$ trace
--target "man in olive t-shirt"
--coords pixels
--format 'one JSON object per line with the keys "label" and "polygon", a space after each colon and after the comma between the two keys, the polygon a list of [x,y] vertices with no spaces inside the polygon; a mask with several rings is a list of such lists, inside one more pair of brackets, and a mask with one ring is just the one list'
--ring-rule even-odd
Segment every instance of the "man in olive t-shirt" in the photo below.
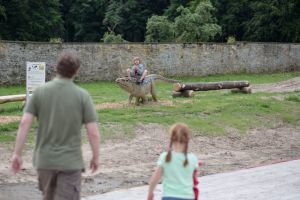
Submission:
{"label": "man in olive t-shirt", "polygon": [[36,141],[33,158],[33,163],[38,172],[39,188],[42,192],[45,200],[55,199],[56,200],[80,199],[81,173],[84,168],[81,146],[81,128],[83,123],[86,128],[93,155],[90,165],[92,172],[97,171],[99,160],[99,146],[100,138],[97,123],[97,116],[90,95],[84,90],[74,84],[73,79],[79,70],[80,64],[80,60],[74,55],[70,53],[63,53],[59,59],[57,64],[56,69],[58,75],[55,79],[36,89],[30,99],[27,103],[18,130],[15,149],[12,159],[12,171],[15,173],[19,171],[22,163],[21,154],[26,138],[32,124],[33,118],[36,117],[38,122],[38,127]]}

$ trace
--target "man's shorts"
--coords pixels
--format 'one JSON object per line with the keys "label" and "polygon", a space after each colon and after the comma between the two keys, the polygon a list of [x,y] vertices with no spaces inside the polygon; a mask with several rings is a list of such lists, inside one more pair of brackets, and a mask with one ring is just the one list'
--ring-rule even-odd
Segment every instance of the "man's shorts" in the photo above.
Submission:
{"label": "man's shorts", "polygon": [[51,199],[60,200],[80,200],[81,180],[81,176],[82,170],[76,170],[62,171],[56,170],[38,169],[37,172],[38,172],[38,176],[39,188],[41,190],[43,194],[43,200],[53,200]]}

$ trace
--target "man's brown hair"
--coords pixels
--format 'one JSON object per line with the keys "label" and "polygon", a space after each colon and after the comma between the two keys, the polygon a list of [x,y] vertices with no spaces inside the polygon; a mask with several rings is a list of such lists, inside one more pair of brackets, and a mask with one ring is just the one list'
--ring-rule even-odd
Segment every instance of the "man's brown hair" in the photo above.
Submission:
{"label": "man's brown hair", "polygon": [[64,52],[66,53],[62,53],[58,60],[56,68],[58,74],[64,77],[68,78],[72,78],[75,74],[79,68],[80,66],[80,61],[78,57],[74,54],[69,52]]}

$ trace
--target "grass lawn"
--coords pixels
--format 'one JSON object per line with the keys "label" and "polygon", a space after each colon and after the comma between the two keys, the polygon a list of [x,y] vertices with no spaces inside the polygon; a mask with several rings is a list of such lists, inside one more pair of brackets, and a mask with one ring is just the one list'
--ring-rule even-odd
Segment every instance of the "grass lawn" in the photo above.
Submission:
{"label": "grass lawn", "polygon": [[[225,134],[231,129],[238,130],[241,134],[245,134],[249,129],[263,126],[272,127],[276,127],[280,123],[285,123],[298,126],[300,125],[300,92],[282,93],[264,93],[242,94],[233,94],[226,90],[208,91],[203,92],[199,91],[194,98],[179,98],[173,99],[171,96],[172,88],[172,84],[166,83],[158,83],[156,88],[159,101],[168,102],[167,104],[151,104],[143,106],[135,106],[115,108],[106,108],[98,110],[102,134],[104,138],[118,137],[119,135],[131,137],[134,126],[141,123],[156,123],[168,126],[176,122],[185,122],[190,126],[195,134],[204,135],[218,135]],[[271,83],[282,81],[295,77],[300,76],[300,72],[294,72],[290,73],[263,74],[255,75],[251,74],[229,75],[222,75],[202,77],[172,77],[185,82],[210,82],[230,80],[249,80],[250,84]],[[82,87],[89,91],[93,99],[95,104],[127,102],[128,93],[122,90],[113,82],[94,82],[90,83],[77,83]],[[18,125],[18,121],[5,124],[0,124],[0,141],[14,141]],[[22,115],[22,102],[0,104],[0,116],[17,115]],[[0,87],[0,95],[25,94],[25,85],[20,86]],[[34,130],[37,126],[35,122]]]}

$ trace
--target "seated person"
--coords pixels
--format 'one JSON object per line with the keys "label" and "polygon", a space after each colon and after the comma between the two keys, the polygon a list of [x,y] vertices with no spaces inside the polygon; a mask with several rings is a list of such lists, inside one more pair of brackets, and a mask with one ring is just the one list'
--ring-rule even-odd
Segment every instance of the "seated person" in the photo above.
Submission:
{"label": "seated person", "polygon": [[133,65],[131,69],[129,67],[127,70],[127,74],[129,78],[133,77],[136,78],[138,83],[141,83],[144,79],[147,74],[147,70],[145,68],[143,64],[142,65],[139,57],[134,57],[133,60]]}

